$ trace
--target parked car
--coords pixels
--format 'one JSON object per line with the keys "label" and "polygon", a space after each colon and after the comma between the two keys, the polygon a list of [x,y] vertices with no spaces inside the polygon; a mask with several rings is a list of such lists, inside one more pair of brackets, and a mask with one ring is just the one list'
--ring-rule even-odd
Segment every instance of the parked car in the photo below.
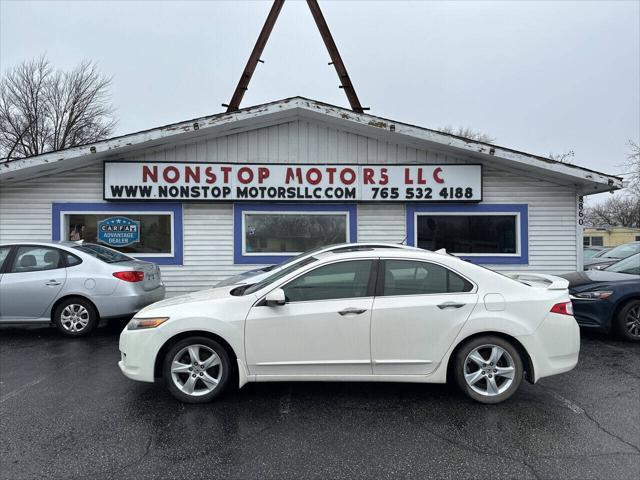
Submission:
{"label": "parked car", "polygon": [[104,246],[90,243],[56,242],[51,243],[29,242],[0,245],[0,324],[17,323],[29,324],[52,323],[65,335],[76,337],[89,334],[97,325],[100,319],[132,315],[148,304],[164,299],[165,291],[159,268],[153,263],[141,261]]}
{"label": "parked car", "polygon": [[449,255],[413,249],[375,248],[315,254],[256,284],[215,288],[168,299],[141,310],[120,334],[120,368],[124,375],[134,380],[150,382],[161,376],[168,390],[180,401],[198,403],[214,399],[232,383],[241,386],[254,381],[393,381],[429,383],[444,383],[451,378],[468,396],[482,403],[498,403],[512,396],[518,388],[525,372],[529,382],[570,370],[577,364],[580,342],[578,325],[573,317],[566,279],[544,275],[529,275],[518,280]]}
{"label": "parked car", "polygon": [[574,315],[580,326],[600,330],[608,333],[614,331],[620,334],[626,339],[640,341],[640,252],[622,260],[602,270],[592,270],[561,275],[568,280],[574,308]]}
{"label": "parked car", "polygon": [[636,242],[632,242],[615,247],[597,257],[584,261],[584,270],[597,269],[603,269],[615,263],[620,260],[640,252],[640,241]]}
{"label": "parked car", "polygon": [[245,284],[251,284],[259,282],[271,276],[288,267],[303,261],[311,256],[327,252],[335,252],[365,250],[373,248],[394,248],[415,249],[417,248],[399,244],[377,242],[373,243],[358,243],[336,244],[319,247],[302,253],[291,258],[279,264],[271,265],[246,271],[236,275],[227,278],[217,283],[216,287]]}
{"label": "parked car", "polygon": [[585,247],[583,250],[583,259],[585,260],[599,257],[609,251],[613,247],[602,247],[592,246],[590,247]]}

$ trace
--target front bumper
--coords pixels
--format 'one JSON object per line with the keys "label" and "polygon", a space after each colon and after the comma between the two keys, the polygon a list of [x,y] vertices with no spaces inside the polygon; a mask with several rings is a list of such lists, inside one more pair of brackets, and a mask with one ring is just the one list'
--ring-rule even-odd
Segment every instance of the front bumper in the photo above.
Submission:
{"label": "front bumper", "polygon": [[614,308],[614,304],[609,299],[603,300],[598,300],[581,299],[572,297],[572,302],[574,310],[574,315],[577,321],[580,326],[598,329],[608,333],[611,329],[611,319]]}
{"label": "front bumper", "polygon": [[124,375],[133,380],[148,382],[154,382],[155,378],[155,361],[157,353],[162,345],[162,339],[155,331],[145,330],[127,330],[125,327],[120,336],[119,345],[119,349],[121,353],[121,359],[118,363],[118,365]]}

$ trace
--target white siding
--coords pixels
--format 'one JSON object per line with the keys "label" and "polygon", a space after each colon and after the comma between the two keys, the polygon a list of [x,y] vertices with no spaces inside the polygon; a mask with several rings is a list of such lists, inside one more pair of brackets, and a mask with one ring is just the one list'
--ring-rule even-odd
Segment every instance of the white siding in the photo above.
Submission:
{"label": "white siding", "polygon": [[[340,130],[321,123],[298,120],[222,137],[140,151],[126,160],[169,161],[327,163],[466,163],[465,159],[438,152],[421,150]],[[522,171],[499,168],[485,163],[483,170],[484,203],[525,203],[529,205],[529,266],[510,265],[495,267],[500,270],[529,269],[540,272],[559,273],[574,270],[578,267],[577,249],[576,194],[573,187],[534,178]],[[67,172],[0,187],[0,242],[51,239],[51,202],[102,202],[102,165],[96,165]],[[227,276],[251,268],[246,265],[233,266],[232,203],[185,203],[183,207],[184,237],[184,263],[183,267],[163,266],[162,271],[170,294],[204,288]],[[406,236],[405,209],[403,204],[359,204],[358,209],[358,240],[365,241],[401,242]]]}

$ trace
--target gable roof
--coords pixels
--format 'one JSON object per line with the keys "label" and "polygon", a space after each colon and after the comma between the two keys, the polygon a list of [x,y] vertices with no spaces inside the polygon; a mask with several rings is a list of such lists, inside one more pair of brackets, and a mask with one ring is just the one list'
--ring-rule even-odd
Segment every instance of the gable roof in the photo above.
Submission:
{"label": "gable roof", "polygon": [[219,136],[255,128],[294,117],[303,117],[336,124],[345,129],[399,143],[409,144],[416,148],[443,150],[473,158],[521,168],[568,183],[576,184],[585,194],[595,193],[622,188],[622,178],[606,174],[575,165],[560,162],[543,157],[434,130],[363,113],[356,113],[351,110],[297,96],[246,108],[230,113],[222,113],[193,119],[138,132],[114,137],[97,142],[30,157],[0,162],[0,183],[13,182],[35,177],[58,170],[73,168],[107,158],[128,153],[135,150],[154,147],[171,142],[186,141],[209,135]]}

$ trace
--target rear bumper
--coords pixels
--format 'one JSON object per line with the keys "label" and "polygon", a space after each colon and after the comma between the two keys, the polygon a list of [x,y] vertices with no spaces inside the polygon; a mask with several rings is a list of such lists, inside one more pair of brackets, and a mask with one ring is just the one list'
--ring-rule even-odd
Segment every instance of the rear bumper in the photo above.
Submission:
{"label": "rear bumper", "polygon": [[538,329],[531,335],[518,337],[530,354],[534,369],[534,383],[542,378],[570,371],[576,366],[579,358],[580,344],[580,330],[574,316],[549,313]]}
{"label": "rear bumper", "polygon": [[132,315],[148,305],[159,301],[165,299],[165,288],[162,284],[152,290],[139,292],[135,290],[129,291],[125,289],[117,288],[113,295],[97,298],[93,298],[101,318],[106,318]]}

